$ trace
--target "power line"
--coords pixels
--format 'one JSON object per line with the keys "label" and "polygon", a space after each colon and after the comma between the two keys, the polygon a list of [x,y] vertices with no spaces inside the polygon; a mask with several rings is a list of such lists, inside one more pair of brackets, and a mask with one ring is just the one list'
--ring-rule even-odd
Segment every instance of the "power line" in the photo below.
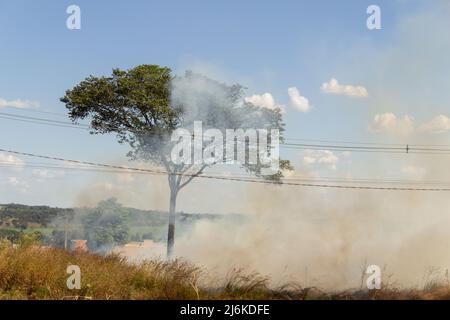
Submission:
{"label": "power line", "polygon": [[[394,151],[388,150],[364,150],[358,149],[340,148],[339,146],[333,147],[324,148],[319,146],[315,147],[292,146],[280,144],[281,149],[282,148],[296,150],[306,150],[325,151],[323,150],[342,152],[346,152],[369,153],[375,153],[396,154],[406,154],[406,152],[404,151],[396,150],[398,151],[392,150]],[[417,153],[415,152],[409,152],[412,153]]]}
{"label": "power line", "polygon": [[[359,142],[344,140],[330,140],[312,139],[290,138],[285,138],[286,141],[290,140],[293,141],[298,141],[312,143],[317,143],[317,142],[321,143],[342,144],[365,145],[372,145],[393,146],[404,146],[404,144],[394,143],[365,142]],[[46,114],[61,117],[67,118],[68,114],[60,112],[54,112],[34,109],[26,108],[19,108],[10,106],[5,108],[13,109],[22,112],[28,112]],[[444,147],[449,145],[415,145],[418,146],[424,147],[428,146],[439,147]],[[89,127],[89,125],[85,124],[79,124],[82,126]],[[68,122],[64,122],[67,124],[74,125],[74,123]],[[44,120],[46,121],[51,119],[42,119],[42,118],[38,120]],[[17,116],[19,115],[14,115]]]}
{"label": "power line", "polygon": [[[420,184],[418,185],[431,184],[439,185],[446,184],[450,184],[450,181],[428,180],[398,180],[390,179],[392,180],[367,178],[351,178],[329,177],[314,177],[297,175],[293,175],[288,177],[283,178],[283,181],[297,181],[330,182],[353,183],[364,183],[387,184]],[[60,170],[71,170],[84,171],[108,173],[129,173],[138,174],[136,173],[148,174],[148,172],[134,172],[127,169],[118,169],[112,170],[83,165],[74,165],[68,166],[45,163],[28,162],[24,163],[15,163],[4,161],[0,161],[0,167],[32,168],[40,168]],[[241,178],[245,179],[252,178],[255,176],[248,174],[242,174],[238,175],[234,175],[233,178]],[[228,177],[222,174],[218,177]],[[209,172],[212,174],[217,174],[217,172]]]}
{"label": "power line", "polygon": [[62,171],[68,171],[66,170],[75,171],[91,172],[104,173],[123,173],[144,174],[148,174],[150,173],[144,172],[136,172],[124,170],[104,169],[97,168],[69,167],[54,166],[40,165],[30,165],[26,164],[26,165],[4,164],[0,164],[1,169],[2,168],[21,168],[42,169],[48,169]]}
{"label": "power line", "polygon": [[49,123],[40,122],[28,120],[19,119],[9,118],[4,116],[0,116],[0,119],[4,119],[13,120],[17,121],[30,123],[37,124],[53,126],[57,127],[70,128],[78,129],[89,130],[86,128],[81,128],[76,126],[66,125],[61,125]]}
{"label": "power line", "polygon": [[330,148],[350,149],[363,150],[376,150],[401,151],[405,150],[405,147],[386,147],[364,146],[350,146],[338,145],[324,144],[326,145],[320,144],[311,144],[289,143],[284,143],[284,145],[291,146],[298,146],[310,148],[316,148],[318,147],[327,149]]}
{"label": "power line", "polygon": [[22,119],[32,120],[36,121],[49,122],[53,123],[75,125],[77,126],[89,128],[89,125],[82,124],[78,124],[69,122],[62,121],[44,118],[41,118],[26,116],[14,114],[2,112],[0,112],[0,115],[17,118]]}
{"label": "power line", "polygon": [[[8,113],[0,112],[0,115],[8,117],[7,119],[12,120],[28,120],[31,122],[37,121],[38,122],[45,122],[63,125],[67,125],[76,127],[80,127],[84,129],[88,129],[91,127],[87,124],[76,124],[76,123],[60,121],[51,119],[26,116]],[[362,144],[379,145],[396,145],[398,148],[386,147],[354,147],[357,149],[368,149],[366,148],[373,149],[371,148],[380,149],[404,149],[404,145],[400,144],[392,144],[357,142],[346,142],[340,141],[340,143],[355,144],[364,145]],[[285,138],[285,140],[309,141],[313,142],[317,141],[318,142],[331,142],[333,141],[321,140],[313,140],[290,138]],[[313,147],[318,145],[312,145],[307,144],[293,143],[282,143],[283,145],[292,146],[308,146]],[[214,137],[212,136],[205,136],[208,137]],[[37,111],[36,109],[32,111]],[[337,143],[339,141],[334,141]]]}
{"label": "power line", "polygon": [[12,109],[23,112],[29,112],[36,113],[45,114],[62,117],[67,117],[68,115],[64,113],[55,112],[40,110],[28,108],[21,108],[9,106],[10,107],[5,107],[8,109]]}
{"label": "power line", "polygon": [[[353,178],[349,179],[341,178],[328,178],[324,177],[308,178],[294,177],[290,176],[290,177],[283,178],[283,181],[299,181],[315,183],[345,183],[360,184],[364,183],[381,184],[410,185],[450,185],[450,182],[446,181],[424,180],[425,181],[403,180],[391,180],[369,179],[357,179]],[[16,164],[5,162],[0,162],[0,168],[20,168],[43,169],[48,169],[62,171],[78,171],[104,173],[120,173],[143,174],[150,174],[147,172],[135,172],[125,169],[120,170],[94,168],[75,166],[63,166],[40,164],[42,165],[37,165],[30,163],[20,164]],[[233,178],[248,179],[254,178],[250,175],[234,175]],[[226,177],[222,174],[220,175],[209,175],[215,178]],[[159,175],[166,175],[166,173],[162,173]]]}
{"label": "power line", "polygon": [[[389,144],[366,142],[348,142],[341,141],[341,144],[332,144],[330,143],[324,144],[281,142],[280,147],[288,149],[305,150],[326,150],[344,152],[349,151],[354,152],[377,153],[404,154],[418,154],[441,155],[450,155],[450,148],[433,148],[433,146],[425,147],[427,145]],[[5,119],[37,124],[71,128],[86,130],[90,130],[90,126],[86,124],[80,124],[49,119],[19,115],[15,114],[0,112],[0,119]],[[284,139],[287,140],[320,141],[328,141],[326,140],[312,140],[289,138]],[[345,145],[345,143],[350,144],[352,145]]]}
{"label": "power line", "polygon": [[[301,183],[289,182],[279,182],[263,180],[245,179],[231,176],[225,177],[206,175],[201,175],[181,173],[173,173],[174,176],[195,177],[206,179],[220,180],[251,183],[264,184],[277,185],[281,186],[285,185],[294,186],[311,187],[341,189],[368,190],[404,191],[432,191],[437,192],[450,191],[450,188],[427,188],[405,187],[384,187],[361,185],[356,186],[332,184]],[[82,164],[93,166],[108,168],[119,169],[141,172],[146,172],[150,174],[164,175],[169,174],[167,171],[155,170],[122,166],[86,161],[76,160],[36,154],[3,149],[0,149],[1,152],[46,159],[50,160],[63,161],[71,163]]]}
{"label": "power line", "polygon": [[344,140],[329,140],[313,139],[309,139],[291,138],[287,137],[289,138],[285,138],[285,140],[298,141],[300,142],[317,143],[345,144],[364,145],[372,145],[393,146],[404,146],[404,144],[394,143],[389,143],[369,142],[360,142]]}
{"label": "power line", "polygon": [[77,128],[78,129],[89,130],[89,125],[70,123],[72,122],[67,122],[55,120],[42,118],[32,117],[12,114],[8,113],[0,112],[0,118],[10,120],[32,123],[44,125],[49,125],[63,127]]}

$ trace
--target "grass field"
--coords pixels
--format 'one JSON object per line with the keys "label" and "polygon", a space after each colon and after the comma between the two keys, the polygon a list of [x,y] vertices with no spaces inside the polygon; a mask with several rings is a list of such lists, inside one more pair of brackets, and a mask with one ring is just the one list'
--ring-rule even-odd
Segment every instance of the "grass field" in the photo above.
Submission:
{"label": "grass field", "polygon": [[[227,280],[218,288],[202,288],[200,284],[202,275],[201,269],[187,262],[179,260],[169,262],[154,260],[135,265],[130,264],[117,255],[102,256],[91,253],[76,253],[54,248],[44,247],[24,242],[13,248],[8,241],[3,241],[0,246],[0,299],[179,299],[272,298],[276,296],[266,286],[266,279],[257,275],[249,276],[238,272]],[[80,267],[81,273],[81,289],[68,290],[66,282],[69,275],[65,271],[69,265],[76,265]]]}
{"label": "grass field", "polygon": [[22,230],[18,228],[13,229],[17,231],[22,231],[26,234],[30,234],[36,232],[38,232],[42,234],[43,235],[50,235],[54,229],[53,228],[38,227],[34,228],[27,228]]}
{"label": "grass field", "polygon": [[[147,261],[138,265],[131,264],[117,255],[102,256],[88,252],[84,253],[71,252],[60,249],[36,245],[31,237],[24,237],[17,246],[12,246],[10,242],[4,240],[0,241],[0,299],[148,299],[340,299],[450,299],[450,287],[446,285],[434,285],[426,290],[403,289],[388,287],[371,291],[350,291],[327,293],[315,288],[302,288],[301,284],[291,283],[273,289],[268,286],[269,279],[256,273],[246,273],[241,270],[232,270],[222,278],[214,281],[206,280],[205,270],[186,261],[178,260],[169,262],[158,260]],[[70,275],[66,272],[68,265],[78,265],[81,271],[81,288],[70,290],[67,286],[67,280]]]}

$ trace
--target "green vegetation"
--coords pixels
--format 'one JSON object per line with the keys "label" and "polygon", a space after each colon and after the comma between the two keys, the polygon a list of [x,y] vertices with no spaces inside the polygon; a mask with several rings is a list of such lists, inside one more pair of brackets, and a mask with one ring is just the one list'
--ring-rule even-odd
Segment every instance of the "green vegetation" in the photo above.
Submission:
{"label": "green vegetation", "polygon": [[95,208],[88,211],[86,215],[81,218],[84,236],[82,237],[88,240],[88,247],[92,249],[100,248],[105,251],[109,251],[115,245],[119,245],[124,244],[130,240],[129,227],[129,213],[121,205],[117,203],[115,199],[109,199],[102,202]]}
{"label": "green vegetation", "polygon": [[57,217],[66,216],[73,217],[74,211],[73,209],[52,208],[47,206],[29,206],[18,204],[7,204],[5,205],[0,205],[0,227],[7,228],[12,228],[23,229],[35,227],[48,227]]}
{"label": "green vegetation", "polygon": [[[140,241],[148,239],[158,242],[165,242],[167,238],[167,228],[168,214],[164,212],[148,210],[140,210],[121,206],[115,199],[109,199],[102,202],[95,208],[54,208],[46,206],[29,206],[17,204],[10,204],[0,205],[0,239],[5,238],[16,243],[22,234],[40,234],[43,244],[56,247],[63,248],[65,241],[65,230],[67,230],[68,240],[75,239],[85,239],[89,241],[88,246],[94,250],[99,248],[106,249],[117,244],[122,244],[129,241]],[[199,214],[177,213],[177,220],[179,237],[197,221],[201,219],[221,219],[225,216],[210,214]],[[242,215],[232,215],[228,219],[243,219]]]}

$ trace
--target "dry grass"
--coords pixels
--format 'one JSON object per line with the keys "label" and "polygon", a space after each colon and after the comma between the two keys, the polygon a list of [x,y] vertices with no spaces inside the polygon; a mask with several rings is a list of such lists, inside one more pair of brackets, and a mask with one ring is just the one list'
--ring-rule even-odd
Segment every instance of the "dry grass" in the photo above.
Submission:
{"label": "dry grass", "polygon": [[[418,299],[450,299],[450,287],[447,283],[437,282],[435,277],[428,281],[421,290],[401,290],[392,285],[385,286],[380,290],[370,291],[364,290],[333,293],[326,293],[317,288],[302,288],[299,284],[291,283],[272,290],[268,285],[269,279],[256,273],[247,273],[239,269],[233,270],[222,280],[212,286],[201,286],[200,283],[205,283],[201,269],[185,261],[179,260],[168,262],[156,260],[147,261],[138,265],[133,265],[116,255],[102,256],[91,253],[80,253],[70,252],[55,248],[42,247],[26,241],[13,248],[9,242],[0,241],[0,299],[301,299]],[[66,270],[69,265],[78,265],[81,270],[81,290],[68,290],[66,283],[68,276]]]}
{"label": "dry grass", "polygon": [[[186,261],[178,260],[169,262],[157,260],[152,260],[136,265],[128,263],[124,259],[117,255],[102,256],[91,253],[77,253],[54,248],[43,247],[32,244],[22,244],[15,248],[3,241],[0,245],[0,299],[227,299],[274,298],[275,294],[266,286],[266,279],[256,275],[246,275],[242,272],[235,272],[219,290],[199,287],[199,281],[202,275],[202,270]],[[67,288],[66,282],[69,275],[65,271],[69,265],[76,265],[80,267],[81,273],[81,290],[71,290]]]}

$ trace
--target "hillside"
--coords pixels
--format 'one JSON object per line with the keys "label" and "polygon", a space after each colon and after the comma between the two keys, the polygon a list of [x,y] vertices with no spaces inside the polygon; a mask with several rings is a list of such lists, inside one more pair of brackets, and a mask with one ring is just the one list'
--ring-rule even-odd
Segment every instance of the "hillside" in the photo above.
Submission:
{"label": "hillside", "polygon": [[[52,226],[55,219],[68,216],[72,219],[75,213],[81,214],[90,208],[62,208],[46,206],[45,205],[33,206],[11,203],[13,204],[0,204],[0,227],[15,227],[19,228],[46,227]],[[157,225],[167,223],[167,212],[154,210],[143,210],[125,207],[123,209],[129,213],[131,222],[132,221],[137,225]],[[207,213],[188,213],[180,212],[178,214],[180,221],[186,221],[202,219],[214,219],[223,217],[223,215]]]}
{"label": "hillside", "polygon": [[[109,199],[99,203],[97,208],[61,208],[45,206],[30,206],[19,204],[0,204],[0,238],[5,238],[14,242],[18,240],[21,234],[37,233],[44,244],[59,247],[64,247],[65,232],[69,239],[83,239],[91,237],[108,238],[100,244],[90,242],[91,246],[95,247],[104,245],[123,244],[129,241],[140,241],[147,239],[157,242],[166,242],[168,212],[152,210],[142,210],[120,206],[115,199]],[[206,213],[187,213],[181,212],[177,214],[178,237],[189,230],[195,222],[204,219],[243,219],[243,215],[234,214],[229,216]]]}

